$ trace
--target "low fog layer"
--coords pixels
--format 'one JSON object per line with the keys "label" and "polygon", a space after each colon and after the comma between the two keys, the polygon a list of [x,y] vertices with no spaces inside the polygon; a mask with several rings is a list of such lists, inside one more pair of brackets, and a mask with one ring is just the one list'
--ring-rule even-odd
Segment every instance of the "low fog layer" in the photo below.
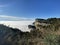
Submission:
{"label": "low fog layer", "polygon": [[21,29],[23,31],[31,31],[28,29],[28,25],[29,25],[33,23],[33,21],[0,21],[0,24],[3,24],[10,27]]}

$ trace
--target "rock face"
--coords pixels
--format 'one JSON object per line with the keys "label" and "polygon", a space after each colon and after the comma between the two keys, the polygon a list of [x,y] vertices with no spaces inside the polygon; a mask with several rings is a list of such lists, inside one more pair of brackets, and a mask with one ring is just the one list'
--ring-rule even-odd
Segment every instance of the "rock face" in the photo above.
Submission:
{"label": "rock face", "polygon": [[32,30],[29,32],[22,32],[21,30],[14,28],[9,27],[2,24],[0,24],[0,45],[57,45],[55,44],[60,45],[60,32],[59,34],[60,28],[60,18],[50,18],[48,19],[36,19],[34,23],[32,24],[34,25],[30,25],[27,27],[30,27],[28,28]]}

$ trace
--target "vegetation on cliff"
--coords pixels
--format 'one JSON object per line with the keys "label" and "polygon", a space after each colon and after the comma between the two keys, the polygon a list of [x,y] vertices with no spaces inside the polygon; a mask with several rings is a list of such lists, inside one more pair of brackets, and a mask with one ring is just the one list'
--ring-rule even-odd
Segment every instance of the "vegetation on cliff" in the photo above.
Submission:
{"label": "vegetation on cliff", "polygon": [[60,45],[60,18],[55,18],[41,19],[37,18],[33,23],[33,25],[28,25],[28,27],[30,30],[30,32],[23,32],[20,30],[16,28],[12,28],[4,25],[2,24],[0,24],[0,45]]}

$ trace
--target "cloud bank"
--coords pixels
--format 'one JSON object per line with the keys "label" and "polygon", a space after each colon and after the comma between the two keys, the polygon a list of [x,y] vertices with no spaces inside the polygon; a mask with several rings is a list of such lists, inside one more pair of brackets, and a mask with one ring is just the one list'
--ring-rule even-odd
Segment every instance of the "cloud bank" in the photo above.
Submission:
{"label": "cloud bank", "polygon": [[28,25],[32,24],[34,21],[0,21],[0,24],[3,24],[7,26],[20,29],[22,31],[30,31],[28,27]]}
{"label": "cloud bank", "polygon": [[20,17],[11,16],[5,15],[0,15],[0,24],[5,24],[3,25],[10,26],[11,27],[20,29],[22,31],[31,31],[28,29],[28,25],[32,24],[34,21],[32,18],[28,18]]}
{"label": "cloud bank", "polygon": [[31,21],[29,20],[34,20],[34,18],[30,18],[20,17],[12,16],[4,15],[0,15],[0,21],[19,21],[26,20]]}

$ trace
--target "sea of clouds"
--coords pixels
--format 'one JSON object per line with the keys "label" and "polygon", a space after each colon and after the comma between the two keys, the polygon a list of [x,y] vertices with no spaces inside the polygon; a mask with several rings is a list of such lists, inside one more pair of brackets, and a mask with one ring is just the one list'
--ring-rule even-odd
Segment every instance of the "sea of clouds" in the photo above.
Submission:
{"label": "sea of clouds", "polygon": [[31,31],[28,29],[28,25],[30,25],[35,21],[0,21],[0,24],[3,24],[7,26],[20,29],[22,31]]}

